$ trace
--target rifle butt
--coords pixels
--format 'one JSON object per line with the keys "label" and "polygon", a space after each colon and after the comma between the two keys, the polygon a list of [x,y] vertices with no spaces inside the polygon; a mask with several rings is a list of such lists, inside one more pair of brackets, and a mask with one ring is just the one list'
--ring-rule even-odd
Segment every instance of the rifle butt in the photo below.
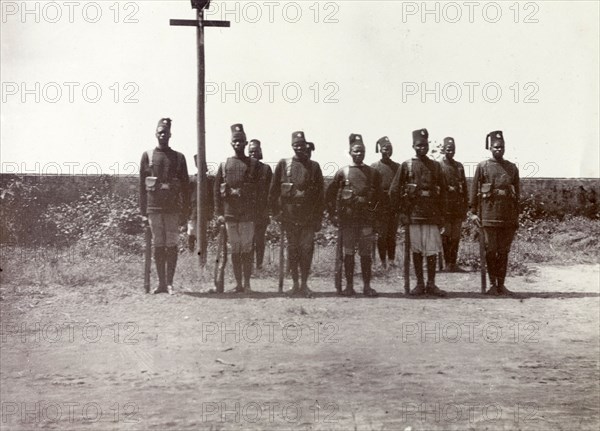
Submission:
{"label": "rifle butt", "polygon": [[224,275],[226,263],[227,255],[227,248],[226,225],[220,225],[219,228],[218,241],[218,245],[215,264],[214,275],[214,282],[217,293],[224,293]]}
{"label": "rifle butt", "polygon": [[480,260],[481,286],[481,293],[485,294],[487,288],[486,267],[486,263],[485,240],[483,227],[479,227],[479,238]]}
{"label": "rifle butt", "polygon": [[405,294],[409,294],[410,290],[410,234],[409,225],[405,225],[404,251],[404,288]]}
{"label": "rifle butt", "polygon": [[149,226],[145,226],[144,231],[145,242],[144,261],[144,291],[148,294],[150,291],[150,280],[152,253],[152,235],[151,230]]}
{"label": "rifle butt", "polygon": [[343,261],[343,246],[342,229],[340,226],[338,229],[336,247],[336,252],[335,275],[335,288],[338,295],[342,290],[342,283]]}
{"label": "rifle butt", "polygon": [[283,292],[283,288],[285,275],[285,234],[283,224],[279,222],[280,240],[279,259],[278,290],[279,294]]}

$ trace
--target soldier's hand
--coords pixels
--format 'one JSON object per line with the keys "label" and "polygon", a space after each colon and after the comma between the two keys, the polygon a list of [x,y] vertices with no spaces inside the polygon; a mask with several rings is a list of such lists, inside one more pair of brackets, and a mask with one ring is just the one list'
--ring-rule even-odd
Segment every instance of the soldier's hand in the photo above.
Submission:
{"label": "soldier's hand", "polygon": [[479,217],[476,214],[469,212],[467,215],[470,221],[474,223],[475,225],[480,226],[481,226],[481,221]]}
{"label": "soldier's hand", "polygon": [[337,215],[334,215],[330,217],[331,222],[335,227],[339,227],[340,223],[339,219]]}
{"label": "soldier's hand", "polygon": [[142,225],[145,227],[149,225],[148,217],[145,215],[144,214],[141,218],[142,222]]}
{"label": "soldier's hand", "polygon": [[399,223],[403,226],[404,226],[408,225],[410,221],[408,216],[406,214],[402,213],[400,213],[399,216]]}
{"label": "soldier's hand", "polygon": [[225,220],[224,216],[220,215],[221,216],[218,216],[216,221],[217,225],[221,225],[225,224]]}
{"label": "soldier's hand", "polygon": [[181,213],[179,216],[178,223],[179,221],[179,226],[187,226],[188,218],[185,213]]}
{"label": "soldier's hand", "polygon": [[314,232],[317,232],[321,230],[322,226],[322,221],[320,220],[315,221],[315,222],[313,226]]}

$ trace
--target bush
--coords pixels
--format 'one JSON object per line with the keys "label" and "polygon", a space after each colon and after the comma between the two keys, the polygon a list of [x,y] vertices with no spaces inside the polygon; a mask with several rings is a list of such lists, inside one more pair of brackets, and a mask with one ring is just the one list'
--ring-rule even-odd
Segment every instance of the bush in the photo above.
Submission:
{"label": "bush", "polygon": [[109,192],[93,188],[71,204],[50,205],[43,216],[44,224],[53,225],[53,234],[52,243],[57,246],[71,246],[77,243],[86,247],[107,246],[114,246],[125,252],[140,253],[143,248],[143,226],[137,203],[133,198],[124,198]]}

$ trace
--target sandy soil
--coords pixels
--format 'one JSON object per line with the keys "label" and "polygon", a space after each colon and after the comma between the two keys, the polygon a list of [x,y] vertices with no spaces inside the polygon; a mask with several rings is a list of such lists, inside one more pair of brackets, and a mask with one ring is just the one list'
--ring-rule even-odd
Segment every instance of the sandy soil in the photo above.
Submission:
{"label": "sandy soil", "polygon": [[510,278],[507,287],[524,294],[521,299],[491,298],[478,294],[478,274],[442,274],[437,284],[451,293],[448,299],[403,297],[400,278],[376,279],[373,286],[383,294],[378,299],[335,297],[331,280],[313,278],[311,287],[319,293],[315,299],[298,299],[277,295],[273,279],[253,280],[258,293],[244,297],[210,295],[190,286],[174,296],[138,294],[124,281],[82,289],[55,288],[36,293],[26,286],[2,286],[0,308],[2,313],[1,368],[1,429],[134,430],[236,430],[240,429],[377,430],[517,429],[528,430],[598,429],[600,425],[599,348],[599,265],[583,265],[564,267],[540,267],[536,276]]}

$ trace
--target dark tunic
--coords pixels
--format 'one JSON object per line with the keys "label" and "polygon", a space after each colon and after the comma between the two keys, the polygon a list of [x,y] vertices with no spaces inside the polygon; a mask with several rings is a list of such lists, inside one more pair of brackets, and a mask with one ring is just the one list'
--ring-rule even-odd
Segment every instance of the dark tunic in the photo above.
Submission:
{"label": "dark tunic", "polygon": [[351,165],[341,169],[336,173],[326,192],[326,200],[329,213],[337,215],[342,225],[373,225],[377,209],[382,198],[381,177],[380,173],[375,169],[364,164],[359,166]]}
{"label": "dark tunic", "polygon": [[324,207],[324,180],[319,163],[310,160],[302,161],[295,157],[288,159],[283,159],[278,162],[271,183],[269,195],[269,204],[272,214],[281,214],[283,222],[306,226],[320,224]]}
{"label": "dark tunic", "polygon": [[446,185],[445,203],[446,217],[447,221],[455,219],[464,219],[468,208],[468,191],[465,173],[463,165],[455,160],[449,161],[444,157],[440,162]]}
{"label": "dark tunic", "polygon": [[[470,197],[470,207],[472,212],[478,213],[481,218],[484,227],[518,227],[520,184],[518,167],[505,159],[499,162],[492,158],[479,163],[474,173]],[[479,208],[481,203],[481,213]]]}
{"label": "dark tunic", "polygon": [[272,179],[273,173],[271,167],[264,163],[257,161],[260,182],[258,186],[260,201],[257,202],[257,211],[256,215],[257,217],[256,222],[260,224],[268,224],[269,215],[268,206],[268,192]]}
{"label": "dark tunic", "polygon": [[214,198],[215,212],[217,216],[224,216],[227,220],[237,222],[255,221],[258,208],[256,203],[265,198],[260,195],[267,192],[259,189],[258,185],[261,183],[260,172],[257,161],[249,157],[239,158],[235,156],[227,159],[227,161],[219,165],[215,180],[213,192]]}
{"label": "dark tunic", "polygon": [[[178,213],[189,214],[189,197],[188,186],[189,180],[185,156],[169,147],[163,149],[156,147],[152,152],[152,168],[150,162],[147,151],[143,153],[140,164],[140,210],[142,214],[163,213]],[[146,190],[146,177],[157,177],[154,191]]]}
{"label": "dark tunic", "polygon": [[371,167],[375,169],[380,173],[381,179],[381,185],[383,193],[378,212],[386,213],[391,211],[391,206],[389,198],[389,190],[394,177],[400,165],[400,164],[391,160],[384,160],[382,159],[372,164]]}
{"label": "dark tunic", "polygon": [[443,224],[445,212],[445,183],[440,163],[425,157],[423,159],[413,158],[402,163],[393,180],[390,189],[391,206],[399,212],[410,216],[410,224]]}

